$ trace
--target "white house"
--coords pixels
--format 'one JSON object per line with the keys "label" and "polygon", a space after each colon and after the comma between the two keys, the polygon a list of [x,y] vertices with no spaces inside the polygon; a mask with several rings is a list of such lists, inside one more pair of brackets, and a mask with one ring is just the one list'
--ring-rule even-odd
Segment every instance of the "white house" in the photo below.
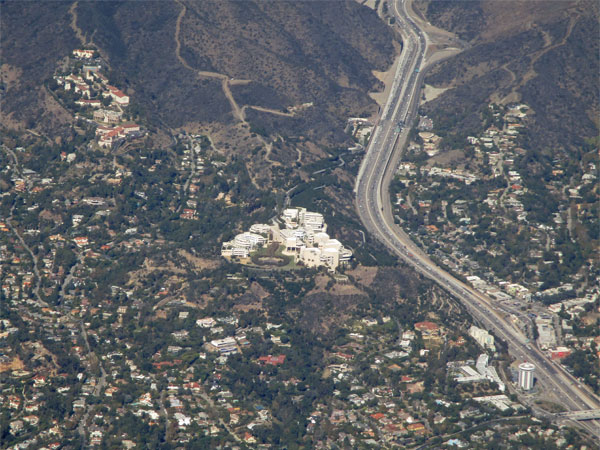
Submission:
{"label": "white house", "polygon": [[128,106],[130,101],[129,97],[120,90],[118,89],[111,89],[110,91],[110,95],[113,100],[114,101],[118,104],[122,106]]}
{"label": "white house", "polygon": [[78,58],[87,59],[88,59],[92,58],[94,54],[94,50],[79,49],[75,49],[74,51],[73,49],[73,55]]}
{"label": "white house", "polygon": [[207,317],[209,318],[203,318],[196,321],[197,326],[201,327],[202,328],[211,328],[216,325],[216,321],[211,317]]}

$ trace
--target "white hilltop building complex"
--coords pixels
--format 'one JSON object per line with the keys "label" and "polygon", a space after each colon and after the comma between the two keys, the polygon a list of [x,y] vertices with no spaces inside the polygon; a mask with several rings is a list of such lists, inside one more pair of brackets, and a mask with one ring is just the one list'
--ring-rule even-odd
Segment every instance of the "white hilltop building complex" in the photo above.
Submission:
{"label": "white hilltop building complex", "polygon": [[329,270],[334,271],[340,266],[348,262],[352,256],[352,251],[344,247],[340,241],[333,239],[326,233],[327,225],[324,221],[322,214],[308,211],[304,208],[290,208],[284,210],[279,219],[273,225],[261,224],[255,224],[251,226],[249,231],[239,234],[232,240],[222,244],[221,256],[245,258],[249,257],[250,253],[273,242],[280,244],[283,248],[282,253],[294,257],[297,263],[301,263],[307,267],[315,267],[326,266]]}

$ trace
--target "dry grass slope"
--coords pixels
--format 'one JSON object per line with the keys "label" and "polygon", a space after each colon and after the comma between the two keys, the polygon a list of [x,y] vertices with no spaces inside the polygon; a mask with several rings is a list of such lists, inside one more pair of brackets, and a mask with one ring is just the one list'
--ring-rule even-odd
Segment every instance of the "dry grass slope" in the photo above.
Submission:
{"label": "dry grass slope", "polygon": [[[376,111],[376,103],[366,94],[381,85],[371,71],[387,69],[393,58],[393,34],[372,10],[353,1],[335,2],[324,1],[302,2],[209,1],[200,3],[183,0],[175,2],[146,1],[67,2],[6,3],[1,14],[3,62],[14,71],[23,73],[18,83],[6,84],[2,111],[5,124],[20,122],[52,134],[59,134],[57,123],[45,109],[46,103],[36,89],[54,73],[57,62],[81,44],[93,42],[108,61],[114,83],[125,88],[157,124],[167,124],[170,128],[208,126],[233,129],[245,121],[270,133],[307,136],[315,143],[329,146],[341,144],[348,138],[340,131],[348,115],[369,115]],[[297,109],[300,105],[314,102],[314,107]]]}
{"label": "dry grass slope", "polygon": [[595,2],[585,1],[550,2],[514,0],[500,2],[475,0],[460,2],[434,1],[419,1],[418,6],[433,24],[457,33],[471,42],[472,47],[460,55],[434,68],[426,80],[428,84],[441,88],[451,88],[424,106],[424,111],[457,133],[461,130],[467,132],[479,123],[479,111],[490,101],[505,103],[523,101],[532,107],[536,114],[531,129],[531,140],[541,148],[572,148],[580,145],[585,137],[597,136],[598,130],[596,120],[599,109],[598,87],[600,68],[598,34],[599,5]]}

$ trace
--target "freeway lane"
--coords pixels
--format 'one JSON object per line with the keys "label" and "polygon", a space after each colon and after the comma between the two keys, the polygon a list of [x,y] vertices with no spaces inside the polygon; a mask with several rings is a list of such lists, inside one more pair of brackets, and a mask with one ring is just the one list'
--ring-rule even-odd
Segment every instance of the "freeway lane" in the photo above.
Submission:
{"label": "freeway lane", "polygon": [[[598,408],[600,403],[597,397],[578,386],[578,382],[559,366],[549,361],[545,355],[527,341],[526,337],[508,321],[492,300],[452,276],[434,264],[393,221],[388,189],[409,131],[409,127],[404,128],[398,133],[395,128],[400,124],[408,124],[415,117],[424,69],[428,68],[425,56],[428,38],[407,13],[404,1],[397,0],[394,5],[394,13],[403,36],[403,51],[396,72],[390,95],[368,146],[357,177],[355,188],[358,213],[366,229],[402,259],[413,266],[417,271],[436,282],[456,297],[479,323],[508,344],[510,353],[518,359],[530,361],[536,365],[536,376],[540,385],[554,392],[569,411]],[[582,425],[589,431],[600,437],[600,428],[596,421]]]}

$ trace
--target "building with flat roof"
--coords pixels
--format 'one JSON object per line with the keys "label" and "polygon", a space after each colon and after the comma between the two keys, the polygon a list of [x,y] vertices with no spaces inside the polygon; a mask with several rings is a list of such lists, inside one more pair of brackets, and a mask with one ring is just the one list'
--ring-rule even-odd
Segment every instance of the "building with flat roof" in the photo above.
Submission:
{"label": "building with flat roof", "polygon": [[262,234],[268,235],[269,234],[271,230],[271,226],[267,224],[252,224],[249,230],[251,233]]}
{"label": "building with flat roof", "polygon": [[347,263],[352,258],[352,251],[345,248],[339,240],[333,239],[326,233],[327,227],[322,214],[308,211],[304,208],[288,208],[283,211],[281,219],[286,227],[282,229],[276,224],[271,228],[273,240],[285,246],[284,253],[293,254],[297,261],[308,267],[326,266],[332,271],[336,270],[339,265]]}
{"label": "building with flat roof", "polygon": [[234,256],[244,258],[248,257],[250,252],[255,250],[260,247],[264,246],[268,241],[267,237],[260,234],[249,232],[245,232],[235,236],[235,238],[231,241],[223,243],[221,251],[222,256],[226,256],[230,257]]}
{"label": "building with flat roof", "polygon": [[223,355],[234,354],[238,352],[237,341],[232,337],[225,337],[227,338],[213,340],[205,344],[209,351],[214,351],[218,352]]}
{"label": "building with flat roof", "polygon": [[485,348],[489,348],[490,350],[495,351],[494,337],[485,330],[475,326],[471,326],[469,330],[469,335],[475,339],[479,345]]}
{"label": "building with flat roof", "polygon": [[304,208],[287,208],[282,213],[279,219],[271,226],[264,224],[255,224],[250,227],[250,231],[239,234],[231,241],[223,243],[221,253],[225,257],[237,256],[246,258],[253,251],[271,242],[279,243],[283,247],[282,254],[294,256],[296,261],[308,267],[316,267],[325,266],[331,271],[335,271],[339,265],[349,262],[353,254],[351,250],[344,247],[340,241],[333,239],[326,233],[327,227],[322,214],[308,211]]}
{"label": "building with flat roof", "polygon": [[538,317],[536,320],[536,325],[538,332],[538,337],[537,341],[540,348],[544,350],[555,347],[557,344],[556,336],[554,327],[550,321],[546,321],[542,320]]}
{"label": "building with flat roof", "polygon": [[559,346],[554,349],[550,349],[550,355],[553,360],[557,359],[561,359],[566,357],[570,355],[573,351],[571,349],[563,346]]}

